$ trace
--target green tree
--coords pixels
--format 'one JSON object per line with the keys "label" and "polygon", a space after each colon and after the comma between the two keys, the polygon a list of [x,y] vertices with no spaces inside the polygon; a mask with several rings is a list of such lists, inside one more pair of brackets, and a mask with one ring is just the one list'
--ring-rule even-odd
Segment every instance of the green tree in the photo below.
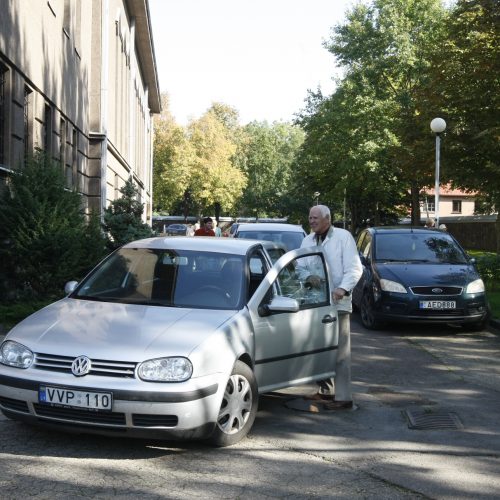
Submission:
{"label": "green tree", "polygon": [[142,221],[142,217],[144,206],[138,199],[138,190],[134,184],[133,180],[131,176],[120,190],[121,197],[111,202],[110,206],[104,210],[104,228],[110,238],[109,243],[109,247],[113,249],[117,248],[127,243],[138,239],[150,237],[154,235],[150,227]]}
{"label": "green tree", "polygon": [[248,185],[239,204],[239,211],[243,214],[259,217],[273,216],[277,217],[288,215],[293,205],[289,191],[292,179],[294,162],[304,139],[304,133],[300,127],[288,123],[276,122],[270,125],[266,122],[252,122],[244,127],[245,140],[240,145],[245,162],[244,168],[248,177]]}
{"label": "green tree", "polygon": [[[494,0],[458,0],[452,10],[446,26],[447,30],[440,45],[434,54],[432,79],[428,94],[429,109],[442,109],[445,113],[428,117],[442,116],[447,122],[447,130],[443,142],[443,161],[444,173],[456,187],[477,192],[486,212],[497,210],[500,206],[500,154],[499,147],[500,129],[498,120],[500,107],[500,46],[499,42],[500,10],[498,2]],[[500,219],[497,223],[497,246],[500,253]],[[439,93],[432,92],[432,89],[439,89]]]}
{"label": "green tree", "polygon": [[353,231],[364,222],[368,221],[377,223],[394,221],[398,214],[396,207],[402,203],[403,188],[394,169],[388,152],[398,141],[391,130],[392,124],[393,103],[389,100],[378,99],[370,86],[366,84],[362,75],[352,73],[341,82],[333,95],[325,99],[320,93],[311,94],[306,111],[300,116],[299,121],[306,133],[306,140],[299,156],[296,192],[307,192],[308,203],[311,204],[314,192],[319,192],[323,203],[329,205],[335,219],[343,219],[344,203],[347,207],[347,215]]}
{"label": "green tree", "polygon": [[422,187],[431,184],[432,174],[432,149],[428,139],[428,120],[421,110],[419,97],[421,88],[426,85],[430,77],[432,55],[436,45],[440,44],[443,37],[444,23],[446,12],[440,0],[374,0],[371,5],[357,4],[347,16],[347,22],[334,28],[331,39],[325,45],[345,69],[348,77],[362,79],[364,85],[370,88],[376,101],[392,103],[392,123],[390,133],[398,139],[389,151],[394,170],[411,192],[412,220],[416,225],[420,220],[419,193]]}
{"label": "green tree", "polygon": [[194,159],[190,169],[189,192],[193,201],[199,208],[200,212],[206,213],[219,207],[223,210],[230,211],[241,196],[247,182],[246,174],[234,164],[234,159],[237,149],[233,132],[214,109],[210,109],[199,119],[191,122],[188,126],[187,131],[189,140],[194,152]]}
{"label": "green tree", "polygon": [[190,180],[190,169],[194,161],[194,151],[186,135],[184,128],[176,123],[169,110],[168,95],[162,94],[162,112],[160,116],[155,118],[153,148],[153,198],[155,210],[170,213],[186,195]]}
{"label": "green tree", "polygon": [[31,299],[49,299],[62,296],[65,282],[74,279],[81,279],[105,254],[105,239],[100,229],[98,216],[93,213],[87,222],[81,206],[81,199],[77,192],[66,190],[64,175],[59,165],[40,153],[27,160],[26,165],[12,174],[9,186],[0,197],[0,294],[2,300]]}

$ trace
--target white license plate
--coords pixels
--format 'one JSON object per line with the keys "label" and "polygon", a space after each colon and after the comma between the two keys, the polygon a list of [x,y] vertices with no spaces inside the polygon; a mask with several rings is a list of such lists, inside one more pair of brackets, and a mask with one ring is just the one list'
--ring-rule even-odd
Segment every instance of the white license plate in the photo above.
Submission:
{"label": "white license plate", "polygon": [[456,307],[456,302],[454,301],[420,301],[420,308],[423,309],[432,309],[436,310],[449,309],[455,309]]}
{"label": "white license plate", "polygon": [[45,386],[40,386],[39,391],[39,402],[49,404],[72,407],[84,408],[94,410],[112,410],[112,393],[93,392]]}

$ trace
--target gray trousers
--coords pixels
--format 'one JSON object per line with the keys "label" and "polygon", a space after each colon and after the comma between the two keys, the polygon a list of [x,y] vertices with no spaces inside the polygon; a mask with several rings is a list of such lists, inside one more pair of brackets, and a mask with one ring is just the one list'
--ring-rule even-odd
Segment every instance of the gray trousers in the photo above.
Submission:
{"label": "gray trousers", "polygon": [[351,378],[351,357],[350,334],[350,313],[342,311],[338,311],[339,331],[339,341],[337,354],[336,373],[334,378],[318,381],[319,391],[322,394],[335,395],[335,400],[340,401],[352,401]]}

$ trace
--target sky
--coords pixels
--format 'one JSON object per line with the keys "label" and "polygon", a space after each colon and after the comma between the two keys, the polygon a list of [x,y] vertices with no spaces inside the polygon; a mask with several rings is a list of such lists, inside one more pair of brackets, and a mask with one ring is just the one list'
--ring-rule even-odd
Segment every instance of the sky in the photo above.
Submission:
{"label": "sky", "polygon": [[308,89],[315,90],[319,87],[326,96],[334,90],[333,77],[339,74],[334,58],[323,46],[323,41],[329,39],[332,26],[342,22],[347,9],[353,6],[354,0],[149,0],[154,43],[160,90],[169,94],[171,111],[178,123],[186,125],[189,119],[198,119],[215,102],[222,102],[237,108],[242,126],[251,121],[290,121],[297,112],[304,108]]}

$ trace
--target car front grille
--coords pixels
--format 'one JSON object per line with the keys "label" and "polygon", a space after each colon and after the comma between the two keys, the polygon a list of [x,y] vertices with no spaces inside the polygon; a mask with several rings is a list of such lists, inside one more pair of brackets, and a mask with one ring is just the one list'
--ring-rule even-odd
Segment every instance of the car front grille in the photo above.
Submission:
{"label": "car front grille", "polygon": [[[125,378],[135,378],[135,373],[136,363],[129,362],[102,360],[91,360],[91,369],[87,375],[94,375]],[[36,353],[34,365],[35,369],[65,373],[72,373],[71,366],[75,358],[70,356],[63,356],[40,353]]]}
{"label": "car front grille", "polygon": [[49,418],[68,420],[74,422],[81,422],[99,424],[119,425],[124,426],[126,421],[124,413],[114,412],[99,412],[68,408],[44,405],[40,404],[33,404],[36,415],[42,417],[51,417]]}
{"label": "car front grille", "polygon": [[435,286],[418,286],[410,287],[411,291],[416,295],[424,295],[433,297],[452,296],[462,295],[463,288],[454,286]]}
{"label": "car front grille", "polygon": [[133,426],[144,427],[175,427],[178,423],[178,417],[174,415],[143,414],[132,414]]}
{"label": "car front grille", "polygon": [[[125,427],[126,423],[126,418],[125,413],[117,412],[107,412],[91,411],[80,409],[45,405],[35,403],[33,406],[37,417],[64,420],[76,424],[86,424],[109,425]],[[178,423],[178,417],[174,415],[148,414],[132,414],[132,423],[134,427],[176,427]],[[26,413],[28,411],[26,405]],[[20,403],[26,403],[18,401]]]}
{"label": "car front grille", "polygon": [[29,409],[27,404],[25,401],[14,399],[4,397],[0,397],[0,404],[3,408],[7,410],[11,410],[24,413],[29,413]]}
{"label": "car front grille", "polygon": [[455,317],[455,316],[459,317],[464,316],[464,309],[419,309],[415,312],[420,316],[425,317],[430,316],[434,317],[445,316]]}

